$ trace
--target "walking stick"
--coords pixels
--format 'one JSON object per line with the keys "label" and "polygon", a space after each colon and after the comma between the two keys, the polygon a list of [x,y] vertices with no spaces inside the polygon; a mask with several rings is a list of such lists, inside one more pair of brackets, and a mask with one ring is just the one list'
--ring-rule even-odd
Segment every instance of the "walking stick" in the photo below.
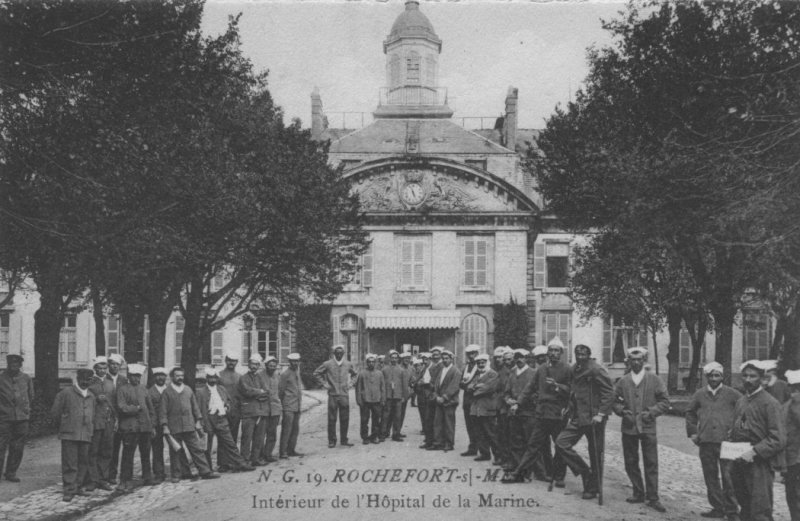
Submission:
{"label": "walking stick", "polygon": [[592,422],[592,429],[595,458],[596,478],[598,490],[598,503],[601,507],[603,504],[603,484],[604,462],[604,441],[605,419],[599,424],[600,430],[603,434],[603,443],[598,446],[597,433],[597,428],[598,424]]}

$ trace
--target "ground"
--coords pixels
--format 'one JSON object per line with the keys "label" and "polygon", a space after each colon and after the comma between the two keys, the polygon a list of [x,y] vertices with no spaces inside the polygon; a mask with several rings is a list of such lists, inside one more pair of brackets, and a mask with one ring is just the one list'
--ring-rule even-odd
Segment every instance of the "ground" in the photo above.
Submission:
{"label": "ground", "polygon": [[[18,521],[73,518],[96,521],[124,519],[195,520],[244,520],[276,515],[280,520],[308,519],[314,516],[344,515],[351,519],[369,519],[386,515],[401,521],[423,515],[443,519],[481,519],[490,514],[513,520],[544,516],[549,520],[596,519],[606,521],[630,521],[658,518],[666,520],[701,519],[698,514],[708,508],[698,459],[693,445],[686,438],[682,418],[666,417],[659,418],[660,453],[660,492],[667,514],[659,514],[643,505],[628,505],[624,500],[631,492],[623,469],[618,421],[614,418],[608,425],[604,506],[580,498],[580,480],[570,475],[565,488],[547,492],[547,483],[500,485],[496,467],[457,455],[466,445],[460,409],[457,421],[456,452],[422,451],[417,410],[409,407],[404,431],[409,435],[404,442],[387,441],[379,445],[361,445],[358,436],[358,414],[353,400],[349,435],[356,446],[327,448],[325,397],[312,391],[306,401],[310,407],[302,416],[299,449],[305,456],[277,462],[250,473],[223,475],[222,479],[142,487],[124,497],[96,491],[93,497],[66,504],[60,501],[58,442],[52,439],[37,440],[27,451],[20,474],[22,484],[0,483],[0,518]],[[775,485],[776,521],[789,521],[782,485]]]}

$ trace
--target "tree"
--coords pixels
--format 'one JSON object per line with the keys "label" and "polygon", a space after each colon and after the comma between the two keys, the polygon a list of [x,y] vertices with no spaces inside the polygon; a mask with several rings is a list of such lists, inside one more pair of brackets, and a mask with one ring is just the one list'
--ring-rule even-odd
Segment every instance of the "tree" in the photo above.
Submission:
{"label": "tree", "polygon": [[507,304],[494,304],[494,341],[495,347],[505,345],[509,346],[513,349],[528,349],[528,317],[525,305],[517,302],[512,296]]}

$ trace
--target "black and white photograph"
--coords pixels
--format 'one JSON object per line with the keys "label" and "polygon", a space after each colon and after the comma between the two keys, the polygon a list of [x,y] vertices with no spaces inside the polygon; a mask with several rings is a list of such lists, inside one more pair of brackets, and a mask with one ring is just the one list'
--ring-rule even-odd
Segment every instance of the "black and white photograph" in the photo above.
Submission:
{"label": "black and white photograph", "polygon": [[793,0],[552,0],[0,0],[0,519],[9,521],[224,520],[330,518],[419,520],[649,520],[800,521],[800,2]]}

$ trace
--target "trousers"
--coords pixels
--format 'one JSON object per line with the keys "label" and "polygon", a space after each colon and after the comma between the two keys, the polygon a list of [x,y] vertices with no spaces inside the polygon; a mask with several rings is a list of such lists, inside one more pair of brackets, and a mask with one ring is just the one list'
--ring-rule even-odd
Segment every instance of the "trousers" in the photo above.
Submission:
{"label": "trousers", "polygon": [[216,437],[217,441],[217,461],[218,467],[241,468],[247,464],[240,454],[233,439],[227,417],[224,415],[213,414],[208,417],[211,429],[207,434],[206,453],[207,462],[210,468],[213,468],[211,453],[214,438]]}
{"label": "trousers", "polygon": [[348,442],[349,416],[349,397],[345,395],[328,395],[328,402],[327,411],[328,417],[327,430],[329,443],[336,443],[337,439],[336,434],[337,415],[338,417],[340,438],[342,442]]}
{"label": "trousers", "polygon": [[740,516],[743,521],[772,521],[773,503],[773,489],[774,473],[769,462],[755,455],[752,462],[745,462],[741,460],[733,460],[731,475],[736,498],[741,508]]}
{"label": "trousers", "polygon": [[268,416],[264,418],[265,424],[265,441],[259,457],[263,460],[274,457],[272,455],[277,442],[277,437],[278,427],[280,423],[281,417],[280,415],[274,415],[272,416]]}
{"label": "trousers", "polygon": [[[196,431],[187,431],[189,432],[172,433],[173,438],[179,443],[183,442],[190,454],[184,457],[188,457],[190,455],[201,476],[211,473],[211,469],[207,461],[205,451],[201,445]],[[175,464],[180,456],[170,445],[170,457],[172,478],[181,477],[181,474],[176,474],[176,471],[181,472],[180,465]]]}
{"label": "trousers", "polygon": [[89,460],[89,477],[93,482],[108,481],[111,477],[110,465],[111,463],[114,439],[114,434],[113,426],[109,425],[101,429],[95,429],[93,433],[90,445]]}
{"label": "trousers", "polygon": [[265,417],[261,416],[253,416],[243,418],[241,424],[241,456],[247,461],[254,464],[258,459],[262,450],[265,439],[266,427]]}
{"label": "trousers", "polygon": [[[592,425],[580,425],[570,422],[559,435],[555,444],[556,450],[564,462],[575,475],[584,475],[591,470],[592,478],[587,492],[597,492],[598,485],[596,476],[602,471],[600,467],[604,446],[605,422]],[[588,465],[579,454],[573,448],[583,437],[586,437],[590,461]]]}
{"label": "trousers", "polygon": [[723,512],[727,515],[738,513],[738,506],[734,492],[731,476],[731,461],[719,459],[721,443],[700,443],[699,448],[699,454],[709,503],[713,509]]}
{"label": "trousers", "polygon": [[65,494],[73,494],[81,487],[88,477],[90,460],[89,453],[91,442],[85,442],[69,440],[61,440],[61,457],[63,489]]}
{"label": "trousers", "polygon": [[299,411],[288,411],[284,410],[281,428],[280,443],[279,453],[282,455],[294,454],[296,450],[297,441],[299,433],[299,424],[301,412]]}
{"label": "trousers", "polygon": [[[381,418],[382,408],[380,402],[364,402],[360,407],[360,436],[362,440],[376,440],[382,435]],[[371,431],[369,429],[371,421]]]}
{"label": "trousers", "polygon": [[21,421],[8,421],[0,422],[0,474],[2,474],[5,466],[5,476],[15,476],[21,462],[26,441],[29,429],[29,420]]}
{"label": "trousers", "polygon": [[[515,474],[528,475],[536,466],[540,458],[544,459],[546,466],[550,450],[550,440],[555,442],[562,428],[562,419],[535,418],[533,429],[527,443],[526,449],[517,466]],[[552,463],[546,471],[556,480],[563,480],[566,473],[566,465],[557,452],[552,459]]]}
{"label": "trousers", "polygon": [[[658,462],[657,435],[653,433],[633,435],[622,433],[622,443],[625,469],[633,488],[633,496],[638,497],[643,497],[649,501],[659,500],[658,489]],[[640,444],[644,468],[644,484],[639,464],[639,448]]]}
{"label": "trousers", "polygon": [[148,480],[152,479],[152,475],[150,459],[151,436],[150,432],[126,432],[122,434],[122,456],[120,472],[120,478],[122,482],[132,480],[134,461],[134,457],[137,446],[139,450],[141,463],[142,474],[143,480]]}
{"label": "trousers", "polygon": [[401,428],[401,415],[402,399],[387,399],[381,423],[382,435],[385,439],[390,436],[395,437],[399,436]]}

